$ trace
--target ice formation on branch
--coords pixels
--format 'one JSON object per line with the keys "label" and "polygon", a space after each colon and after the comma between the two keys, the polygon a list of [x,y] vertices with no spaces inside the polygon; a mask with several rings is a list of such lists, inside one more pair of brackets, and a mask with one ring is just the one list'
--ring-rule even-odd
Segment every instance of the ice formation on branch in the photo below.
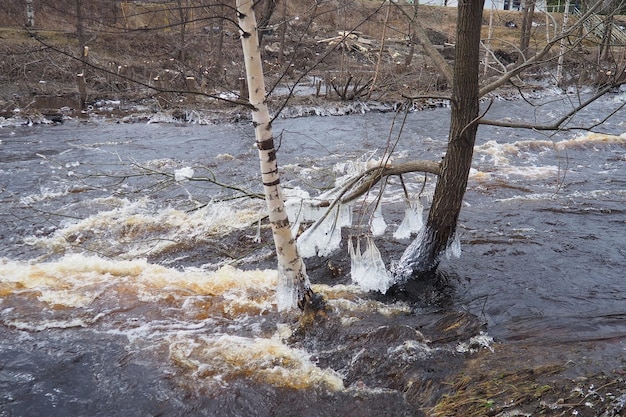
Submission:
{"label": "ice formation on branch", "polygon": [[366,237],[366,249],[361,253],[360,240],[358,237],[355,248],[351,237],[348,242],[348,249],[351,259],[351,275],[352,281],[358,284],[363,290],[370,291],[377,291],[385,293],[393,283],[393,277],[386,268],[379,251],[371,237]]}
{"label": "ice formation on branch", "polygon": [[374,210],[370,228],[371,231],[374,236],[379,236],[383,235],[387,227],[387,225],[384,219],[382,212],[382,206],[381,201],[382,200],[378,199],[376,209]]}
{"label": "ice formation on branch", "polygon": [[187,180],[193,177],[194,173],[194,169],[190,167],[186,167],[178,169],[174,173],[174,179],[179,182],[185,180]]}
{"label": "ice formation on branch", "polygon": [[418,196],[418,198],[408,200],[405,210],[405,215],[401,223],[398,227],[393,236],[397,239],[405,239],[410,237],[412,233],[417,233],[423,228],[423,207]]}
{"label": "ice formation on branch", "polygon": [[326,212],[326,208],[312,207],[302,209],[302,221],[315,221],[315,223],[300,236],[297,241],[299,253],[303,257],[311,257],[317,255],[321,257],[330,255],[332,252],[340,247],[341,239],[341,228],[352,225],[352,209],[351,205],[347,205],[337,204],[323,220],[321,220],[322,216]]}
{"label": "ice formation on branch", "polygon": [[461,244],[460,239],[458,231],[457,233],[455,233],[452,241],[448,247],[445,253],[447,259],[450,259],[452,257],[459,258],[461,255],[462,250],[461,249]]}

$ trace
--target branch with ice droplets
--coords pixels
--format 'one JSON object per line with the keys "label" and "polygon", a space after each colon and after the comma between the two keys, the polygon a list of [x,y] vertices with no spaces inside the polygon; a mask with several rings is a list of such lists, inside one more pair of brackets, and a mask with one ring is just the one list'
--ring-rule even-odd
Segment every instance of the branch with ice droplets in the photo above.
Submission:
{"label": "branch with ice droplets", "polygon": [[[325,213],[310,228],[316,228],[332,211],[338,204],[347,204],[355,200],[365,194],[384,177],[392,175],[399,175],[411,172],[422,172],[440,175],[441,169],[440,163],[426,160],[418,160],[395,165],[388,164],[384,166],[376,166],[368,169],[363,172],[356,175],[345,182],[337,194],[336,198],[329,204]],[[354,188],[351,194],[345,195]]]}

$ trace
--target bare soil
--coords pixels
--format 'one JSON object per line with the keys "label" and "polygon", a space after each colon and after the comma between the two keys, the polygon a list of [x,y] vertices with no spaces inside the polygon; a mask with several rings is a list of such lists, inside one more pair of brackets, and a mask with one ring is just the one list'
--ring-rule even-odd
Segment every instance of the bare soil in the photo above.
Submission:
{"label": "bare soil", "polygon": [[[176,11],[163,6],[124,2],[118,9],[83,10],[82,38],[76,34],[81,32],[67,9],[72,10],[73,1],[65,9],[42,5],[33,28],[21,27],[21,8],[15,5],[0,11],[0,112],[6,118],[17,108],[23,112],[40,111],[58,116],[60,107],[78,110],[96,106],[103,100],[117,100],[148,105],[153,110],[179,111],[183,109],[231,109],[241,101],[240,92],[244,91],[242,57],[236,28],[229,20],[216,19],[215,11],[199,11],[186,15],[187,23],[183,25]],[[299,102],[317,105],[331,101],[371,100],[382,102],[407,101],[406,97],[446,94],[447,82],[417,44],[410,41],[413,37],[409,20],[415,11],[412,5],[392,5],[363,0],[340,6],[331,1],[314,7],[302,0],[294,0],[274,11],[263,32],[262,46],[268,88],[274,92],[270,96],[275,109],[282,106],[289,87],[296,84],[308,86],[307,92],[291,98],[290,104]],[[520,59],[516,47],[519,42],[520,12],[486,10],[483,31],[495,54],[489,57],[495,69],[484,71],[484,83],[492,80],[504,66]],[[419,6],[419,22],[427,31],[431,40],[452,66],[454,59],[456,8]],[[550,75],[550,63],[535,68],[517,81],[521,88],[537,90],[542,87],[536,81]],[[545,42],[547,25],[544,16],[537,14],[531,45],[532,49],[541,48]],[[593,62],[591,49],[586,59],[574,64],[580,77],[593,71],[584,62]],[[79,95],[77,74],[84,74],[87,95]],[[81,44],[88,47],[87,57],[82,61]],[[266,12],[263,8],[256,17],[262,22]]]}

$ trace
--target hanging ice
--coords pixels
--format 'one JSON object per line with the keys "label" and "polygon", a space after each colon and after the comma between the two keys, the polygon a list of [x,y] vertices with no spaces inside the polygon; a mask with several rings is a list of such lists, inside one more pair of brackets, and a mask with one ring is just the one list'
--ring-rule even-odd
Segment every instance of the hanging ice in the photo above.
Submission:
{"label": "hanging ice", "polygon": [[363,253],[361,251],[359,238],[357,241],[355,250],[351,237],[348,243],[348,249],[351,259],[351,275],[352,281],[358,284],[363,290],[370,291],[378,291],[385,293],[393,283],[393,277],[386,268],[379,251],[371,237],[367,237],[366,240],[367,247]]}
{"label": "hanging ice", "polygon": [[410,237],[412,233],[417,233],[423,228],[423,208],[418,196],[418,198],[408,200],[404,218],[398,228],[394,233],[394,238],[399,239],[405,239]]}
{"label": "hanging ice", "polygon": [[339,248],[341,241],[341,228],[352,224],[352,206],[339,204],[320,222],[316,222],[299,237],[297,243],[299,252],[302,257],[311,257],[317,254],[320,257],[329,255],[335,250]]}
{"label": "hanging ice", "polygon": [[387,225],[384,219],[382,212],[382,206],[380,200],[378,200],[376,208],[374,211],[370,227],[371,231],[374,236],[379,236],[383,235],[387,227]]}
{"label": "hanging ice", "polygon": [[456,232],[452,241],[446,250],[445,254],[447,259],[449,259],[454,256],[454,257],[459,258],[461,254],[462,250],[461,249],[461,244],[459,234],[460,233]]}

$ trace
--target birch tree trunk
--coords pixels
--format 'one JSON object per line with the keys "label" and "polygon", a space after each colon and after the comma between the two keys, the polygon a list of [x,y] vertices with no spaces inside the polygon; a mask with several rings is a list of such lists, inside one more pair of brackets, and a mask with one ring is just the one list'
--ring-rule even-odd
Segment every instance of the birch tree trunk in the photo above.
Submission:
{"label": "birch tree trunk", "polygon": [[26,0],[26,16],[27,18],[26,23],[26,27],[33,28],[35,24],[35,15],[33,5],[33,0]]}
{"label": "birch tree trunk", "polygon": [[256,141],[260,160],[262,179],[277,256],[278,263],[279,281],[277,298],[279,311],[293,308],[297,305],[302,310],[316,298],[311,289],[304,263],[297,250],[296,242],[292,234],[288,217],[284,205],[272,132],[271,120],[265,100],[266,92],[263,73],[256,19],[253,8],[254,0],[237,0],[236,4],[248,86],[249,101],[253,108],[252,115]]}

